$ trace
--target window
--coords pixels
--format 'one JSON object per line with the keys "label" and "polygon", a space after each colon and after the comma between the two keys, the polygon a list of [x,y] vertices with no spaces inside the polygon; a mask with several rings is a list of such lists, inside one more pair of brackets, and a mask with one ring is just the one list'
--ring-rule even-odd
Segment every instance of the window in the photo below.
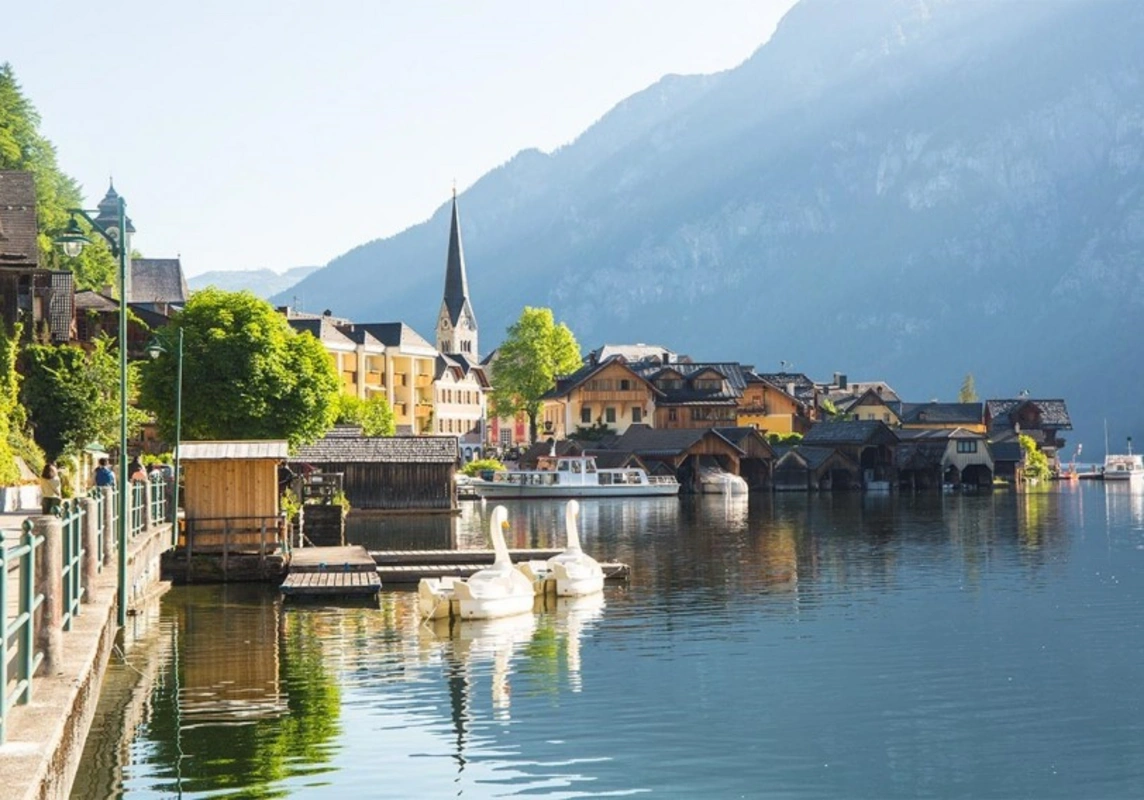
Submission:
{"label": "window", "polygon": [[694,386],[696,390],[709,391],[717,391],[721,389],[722,381],[718,379],[711,379],[706,378],[702,379],[694,379]]}
{"label": "window", "polygon": [[607,407],[605,410],[605,421],[610,424],[614,424],[616,421],[616,411],[614,407]]}
{"label": "window", "polygon": [[632,421],[634,423],[642,423],[642,414],[643,410],[642,407],[633,407],[631,411]]}
{"label": "window", "polygon": [[978,450],[977,446],[978,442],[974,440],[959,440],[957,443],[957,453],[978,453]]}
{"label": "window", "polygon": [[591,424],[591,411],[590,406],[585,405],[581,408],[580,419],[581,423],[586,424]]}
{"label": "window", "polygon": [[683,381],[679,379],[661,379],[656,381],[656,385],[661,389],[666,391],[679,390],[683,389]]}
{"label": "window", "polygon": [[508,446],[512,446],[512,429],[506,426],[501,428],[499,432],[499,437],[501,445]]}
{"label": "window", "polygon": [[622,379],[619,381],[620,391],[629,391],[631,388],[631,381],[627,379]]}
{"label": "window", "polygon": [[668,410],[668,419],[673,422],[677,420],[677,410],[673,408]]}

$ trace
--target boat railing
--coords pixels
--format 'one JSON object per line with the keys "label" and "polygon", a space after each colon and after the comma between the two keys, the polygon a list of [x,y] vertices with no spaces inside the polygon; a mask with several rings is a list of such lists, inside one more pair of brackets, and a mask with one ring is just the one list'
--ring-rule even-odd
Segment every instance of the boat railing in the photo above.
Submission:
{"label": "boat railing", "polygon": [[675,477],[670,476],[650,475],[648,479],[649,484],[658,485],[671,485],[679,483]]}

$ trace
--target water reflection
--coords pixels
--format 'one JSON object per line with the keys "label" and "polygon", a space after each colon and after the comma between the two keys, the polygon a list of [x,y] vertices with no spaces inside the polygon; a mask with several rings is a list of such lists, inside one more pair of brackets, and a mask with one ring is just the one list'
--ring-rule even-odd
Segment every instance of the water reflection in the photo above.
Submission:
{"label": "water reflection", "polygon": [[1110,481],[1104,485],[1106,519],[1109,525],[1123,525],[1136,530],[1144,530],[1144,484],[1136,483],[1129,481]]}

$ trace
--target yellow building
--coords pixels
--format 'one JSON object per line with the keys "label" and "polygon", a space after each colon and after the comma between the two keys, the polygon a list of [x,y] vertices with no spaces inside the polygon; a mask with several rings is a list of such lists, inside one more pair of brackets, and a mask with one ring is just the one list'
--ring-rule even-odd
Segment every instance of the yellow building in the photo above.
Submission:
{"label": "yellow building", "polygon": [[855,396],[849,402],[835,401],[838,411],[845,413],[849,419],[867,421],[872,420],[882,422],[891,427],[898,427],[900,423],[900,418],[897,410],[901,404],[895,400],[887,400],[883,392],[879,391],[877,387],[870,387]]}
{"label": "yellow building", "polygon": [[753,373],[747,373],[745,387],[737,407],[737,425],[743,427],[754,427],[761,431],[781,434],[804,433],[813,422],[807,405],[785,389]]}

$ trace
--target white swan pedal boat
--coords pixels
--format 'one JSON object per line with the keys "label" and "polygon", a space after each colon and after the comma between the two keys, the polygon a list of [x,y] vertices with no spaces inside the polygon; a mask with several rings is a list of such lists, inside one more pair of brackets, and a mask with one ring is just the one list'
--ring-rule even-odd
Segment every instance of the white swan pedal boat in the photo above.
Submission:
{"label": "white swan pedal boat", "polygon": [[573,597],[593,594],[603,591],[604,573],[598,562],[582,551],[579,537],[578,522],[580,507],[577,499],[568,500],[565,510],[565,523],[567,539],[566,550],[545,561],[534,560],[521,563],[517,567],[529,580],[538,594],[553,593],[560,597]]}

